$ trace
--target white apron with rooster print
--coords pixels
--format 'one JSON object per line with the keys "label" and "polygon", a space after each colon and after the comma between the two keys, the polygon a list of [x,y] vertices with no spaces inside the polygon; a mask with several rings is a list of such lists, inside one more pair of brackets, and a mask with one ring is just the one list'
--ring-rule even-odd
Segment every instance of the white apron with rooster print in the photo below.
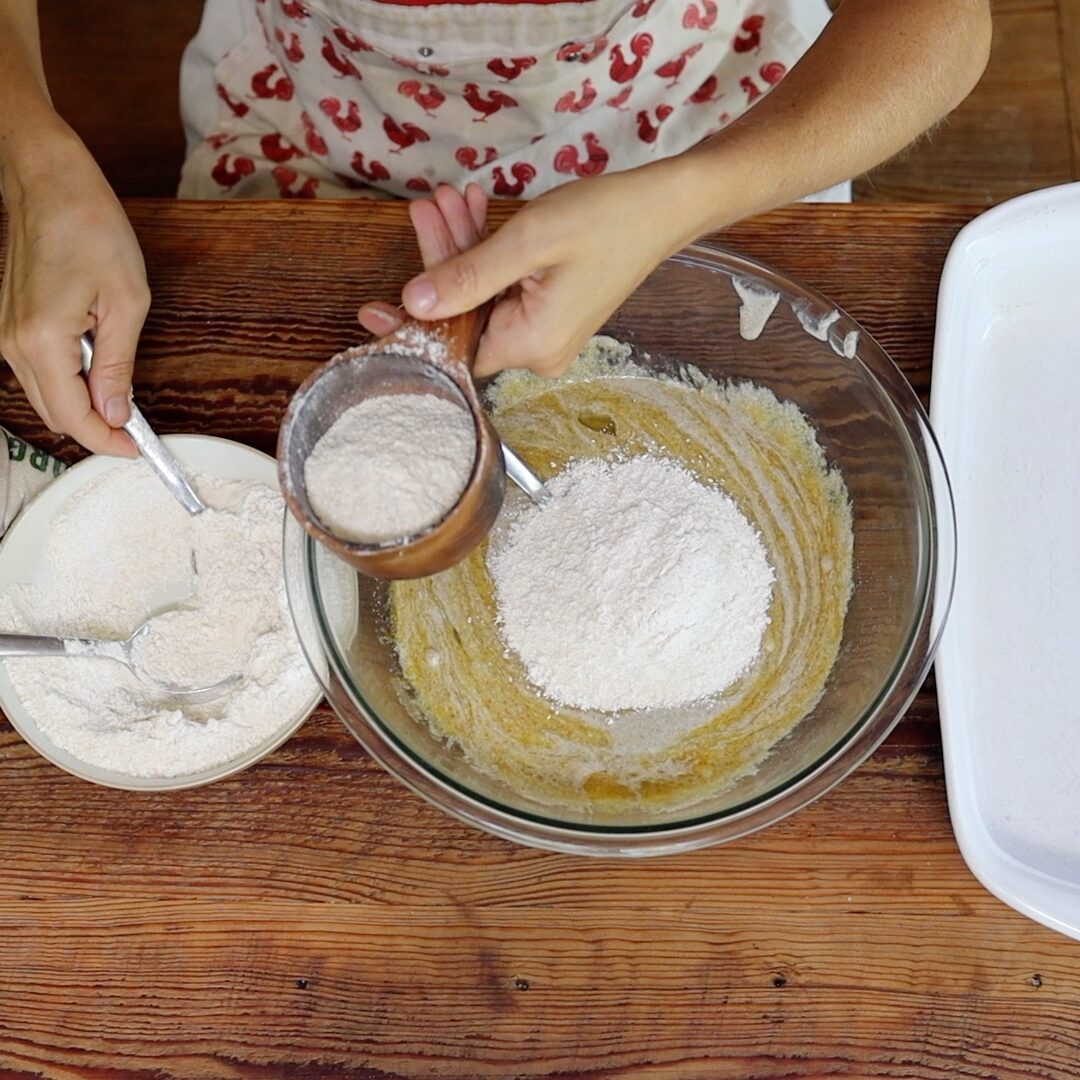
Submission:
{"label": "white apron with rooster print", "polygon": [[628,169],[685,151],[739,116],[786,73],[822,29],[829,15],[823,0],[547,0],[458,3],[374,0],[207,0],[201,29],[185,53],[181,76],[182,104],[189,147],[179,190],[181,197],[338,197],[352,194],[412,196],[432,191],[442,181],[458,187],[475,180],[492,196],[530,198],[575,178]]}

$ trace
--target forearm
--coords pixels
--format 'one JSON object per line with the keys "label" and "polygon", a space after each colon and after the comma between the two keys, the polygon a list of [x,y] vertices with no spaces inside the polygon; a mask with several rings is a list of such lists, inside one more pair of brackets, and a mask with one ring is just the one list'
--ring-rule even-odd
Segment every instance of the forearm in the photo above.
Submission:
{"label": "forearm", "polygon": [[56,138],[71,137],[70,129],[57,116],[48,93],[41,57],[35,0],[0,0],[0,196],[10,199],[27,180],[39,162],[46,157]]}
{"label": "forearm", "polygon": [[958,105],[974,86],[985,68],[990,45],[990,16],[984,0],[846,0],[819,39],[777,87],[729,128],[671,163],[676,187],[690,207],[684,240],[758,212],[787,203],[861,173],[902,149]]}

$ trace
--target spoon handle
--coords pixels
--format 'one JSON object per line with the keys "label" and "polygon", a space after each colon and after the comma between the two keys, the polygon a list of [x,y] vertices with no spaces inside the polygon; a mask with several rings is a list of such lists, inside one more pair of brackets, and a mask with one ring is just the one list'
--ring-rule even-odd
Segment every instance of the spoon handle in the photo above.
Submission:
{"label": "spoon handle", "polygon": [[507,477],[525,493],[536,505],[541,506],[549,502],[552,496],[550,491],[542,481],[534,474],[520,457],[506,444],[501,443]]}
{"label": "spoon handle", "polygon": [[[130,419],[123,426],[140,452],[162,480],[176,499],[193,515],[205,510],[206,506],[191,486],[180,464],[160,440],[135,404],[130,402]],[[80,346],[83,371],[88,374],[92,365],[93,349],[93,338],[88,334],[83,334],[80,339]]]}
{"label": "spoon handle", "polygon": [[66,655],[66,646],[65,639],[57,637],[5,633],[0,635],[0,656],[6,657],[17,656],[43,656]]}
{"label": "spoon handle", "polygon": [[123,643],[110,641],[23,634],[3,633],[0,637],[0,657],[35,656],[88,656],[113,658],[126,663],[126,659],[123,655]]}

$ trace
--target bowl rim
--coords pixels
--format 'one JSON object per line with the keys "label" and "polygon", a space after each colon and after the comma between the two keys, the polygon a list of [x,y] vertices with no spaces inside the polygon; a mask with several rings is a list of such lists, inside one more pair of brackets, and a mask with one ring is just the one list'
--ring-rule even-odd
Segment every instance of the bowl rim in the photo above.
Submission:
{"label": "bowl rim", "polygon": [[[956,522],[951,487],[943,456],[922,403],[899,368],[868,330],[817,290],[766,263],[714,245],[697,242],[665,261],[739,277],[759,278],[785,300],[808,298],[858,330],[860,346],[848,360],[860,366],[866,379],[879,387],[916,462],[920,494],[918,603],[914,605],[904,644],[877,694],[854,724],[810,763],[773,788],[725,810],[646,825],[616,825],[562,820],[555,816],[515,808],[474,791],[424,760],[387,726],[364,697],[332,634],[319,590],[316,542],[304,534],[303,585],[314,609],[319,644],[333,675],[366,727],[354,723],[337,709],[331,685],[323,686],[336,713],[366,750],[397,779],[448,813],[481,829],[520,843],[566,853],[634,856],[672,853],[736,839],[779,821],[819,798],[862,764],[898,723],[930,671],[952,598],[955,575]],[[860,352],[862,340],[870,342],[882,370],[869,367]],[[839,339],[829,343],[838,354],[844,345]],[[926,652],[919,658],[916,650],[925,637]]]}

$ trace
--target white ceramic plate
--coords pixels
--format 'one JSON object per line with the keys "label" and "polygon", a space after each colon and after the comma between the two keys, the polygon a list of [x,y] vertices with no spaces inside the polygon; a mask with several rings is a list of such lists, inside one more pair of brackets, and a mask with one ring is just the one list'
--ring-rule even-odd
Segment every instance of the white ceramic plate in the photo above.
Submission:
{"label": "white ceramic plate", "polygon": [[[299,712],[284,719],[276,732],[243,756],[213,768],[177,777],[134,777],[84,763],[49,740],[17,696],[4,668],[0,663],[0,707],[18,733],[45,758],[74,775],[105,786],[142,791],[176,790],[210,783],[247,768],[277,748],[297,730],[322,698],[321,690],[315,690]],[[45,568],[45,538],[49,524],[74,493],[91,481],[123,463],[121,459],[91,455],[60,475],[25,507],[0,543],[0,591],[13,582],[31,583]],[[198,435],[172,435],[162,439],[180,462],[193,471],[227,479],[260,481],[277,488],[276,459],[245,445],[220,438]]]}
{"label": "white ceramic plate", "polygon": [[959,846],[972,872],[999,898],[1035,920],[1080,939],[1080,383],[1080,183],[1022,196],[991,210],[971,222],[955,239],[941,281],[934,357],[932,418],[954,484],[958,527],[958,577],[952,613],[936,662],[950,812]]}

